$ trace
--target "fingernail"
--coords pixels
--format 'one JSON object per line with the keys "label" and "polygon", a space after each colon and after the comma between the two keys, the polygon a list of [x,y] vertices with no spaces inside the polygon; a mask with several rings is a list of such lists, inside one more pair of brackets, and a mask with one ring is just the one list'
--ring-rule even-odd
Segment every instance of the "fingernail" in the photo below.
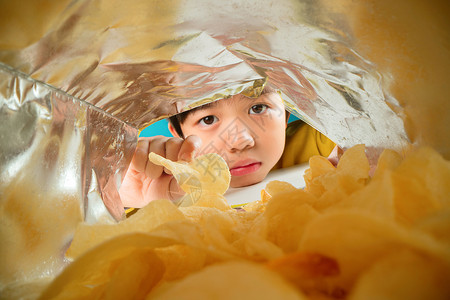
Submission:
{"label": "fingernail", "polygon": [[180,160],[187,161],[185,162],[190,162],[193,158],[194,153],[192,152],[188,153],[183,153],[180,158]]}

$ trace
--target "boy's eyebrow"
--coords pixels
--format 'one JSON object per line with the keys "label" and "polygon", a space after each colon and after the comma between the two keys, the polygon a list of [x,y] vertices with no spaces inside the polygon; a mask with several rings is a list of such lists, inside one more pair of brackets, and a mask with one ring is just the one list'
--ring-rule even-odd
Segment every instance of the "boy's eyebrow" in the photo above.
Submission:
{"label": "boy's eyebrow", "polygon": [[217,106],[219,100],[218,100],[211,102],[194,108],[189,111],[186,112],[192,112],[199,111],[207,109],[212,108],[215,106]]}
{"label": "boy's eyebrow", "polygon": [[[225,98],[223,99],[219,99],[212,102],[207,103],[197,107],[193,108],[190,110],[186,111],[186,113],[193,113],[199,111],[208,109],[213,108],[218,105],[218,102],[221,101],[227,100],[229,98]],[[240,98],[246,100],[249,102],[255,101],[256,98],[246,97],[244,97]],[[265,90],[264,89],[260,95],[260,96],[269,92]]]}

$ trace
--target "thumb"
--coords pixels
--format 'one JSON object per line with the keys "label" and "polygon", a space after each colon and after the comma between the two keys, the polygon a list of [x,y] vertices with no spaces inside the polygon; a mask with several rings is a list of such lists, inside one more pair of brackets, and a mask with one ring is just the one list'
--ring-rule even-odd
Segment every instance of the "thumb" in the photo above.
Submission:
{"label": "thumb", "polygon": [[200,150],[202,144],[202,140],[197,136],[195,135],[191,135],[186,138],[183,143],[180,149],[178,158],[181,160],[189,162],[196,156],[197,156]]}

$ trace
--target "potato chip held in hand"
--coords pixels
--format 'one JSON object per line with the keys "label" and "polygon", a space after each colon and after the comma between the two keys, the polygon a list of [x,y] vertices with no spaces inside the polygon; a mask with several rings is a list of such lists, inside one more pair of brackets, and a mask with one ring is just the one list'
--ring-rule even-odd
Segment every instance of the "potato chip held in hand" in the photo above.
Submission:
{"label": "potato chip held in hand", "polygon": [[223,195],[228,189],[231,180],[231,176],[227,164],[221,156],[215,153],[211,153],[200,156],[194,159],[189,163],[181,161],[175,162],[153,153],[149,153],[149,159],[152,163],[163,166],[171,171],[181,188],[186,193],[178,203],[180,207],[192,205],[204,198],[213,195]]}

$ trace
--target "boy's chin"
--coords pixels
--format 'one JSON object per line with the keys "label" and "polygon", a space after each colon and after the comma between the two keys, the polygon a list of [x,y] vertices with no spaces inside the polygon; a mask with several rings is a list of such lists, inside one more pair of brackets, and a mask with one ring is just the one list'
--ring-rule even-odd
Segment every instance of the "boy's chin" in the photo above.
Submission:
{"label": "boy's chin", "polygon": [[256,184],[260,182],[265,178],[263,176],[262,178],[256,177],[255,178],[243,176],[242,177],[233,177],[231,178],[230,187],[235,188],[237,188],[249,186]]}

